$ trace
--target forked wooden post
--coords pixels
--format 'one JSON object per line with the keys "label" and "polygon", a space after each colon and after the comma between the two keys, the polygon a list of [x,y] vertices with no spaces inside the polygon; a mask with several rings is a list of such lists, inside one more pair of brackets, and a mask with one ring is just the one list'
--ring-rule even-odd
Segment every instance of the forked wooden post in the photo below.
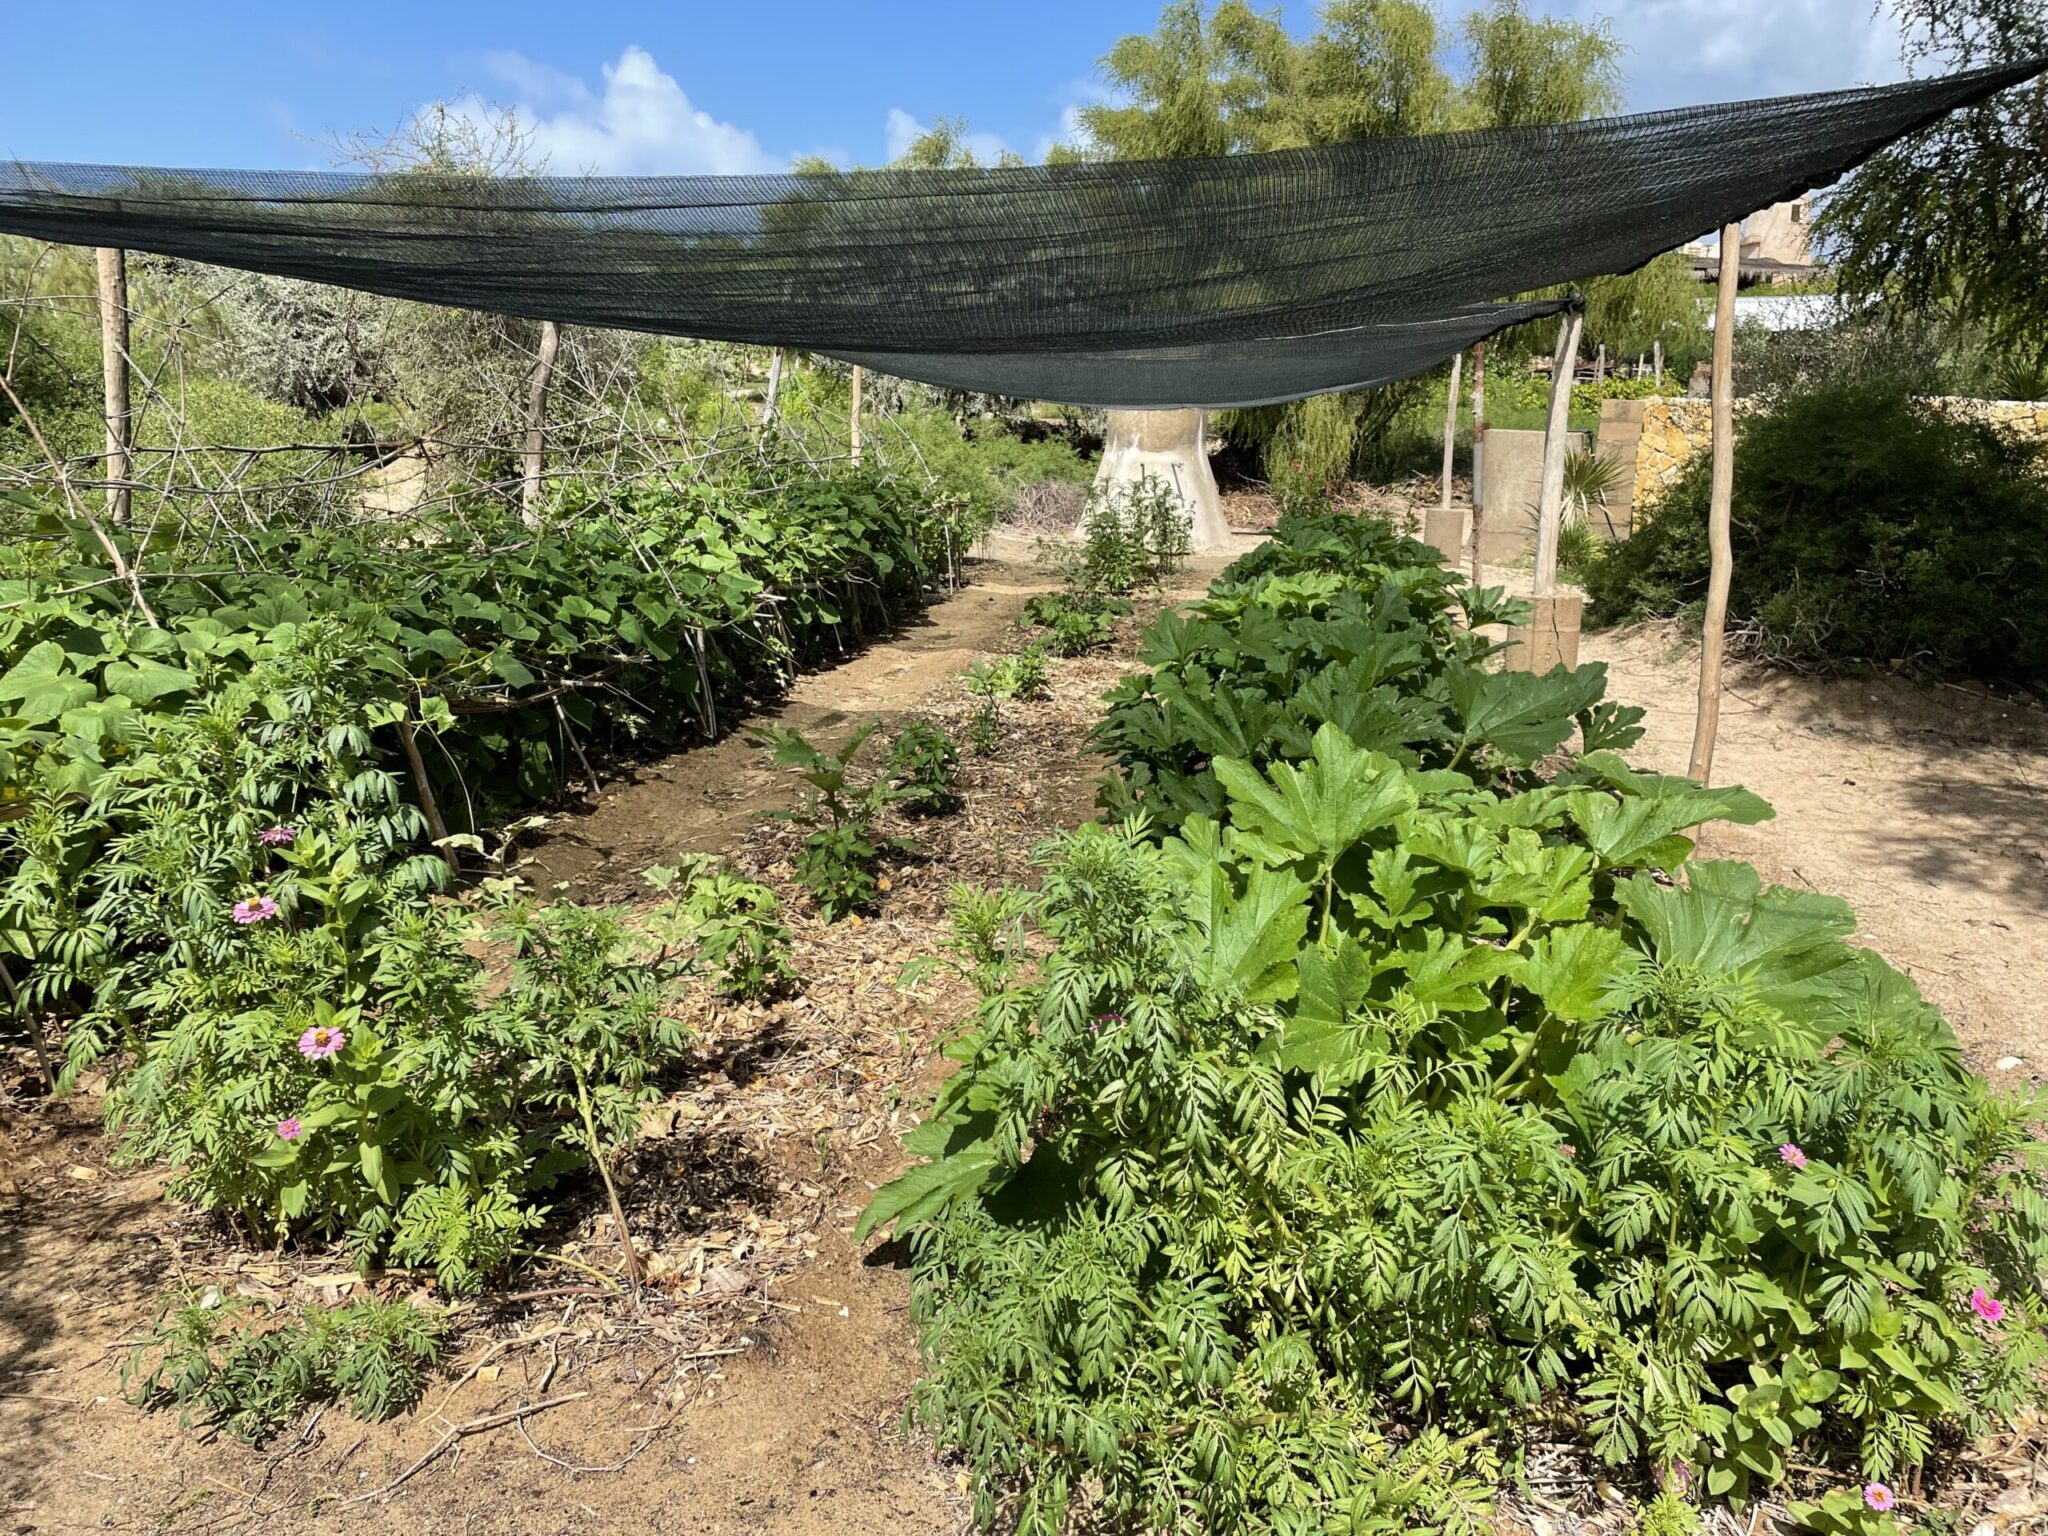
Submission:
{"label": "forked wooden post", "polygon": [[852,369],[850,418],[850,461],[855,468],[861,465],[863,456],[862,421],[863,367],[855,364]]}
{"label": "forked wooden post", "polygon": [[1573,308],[1563,316],[1554,357],[1553,377],[1544,440],[1537,519],[1534,594],[1539,598],[1554,596],[1562,514],[1564,465],[1569,425],[1569,411],[1583,318],[1581,309]]}
{"label": "forked wooden post", "polygon": [[1473,346],[1474,365],[1473,374],[1472,414],[1473,507],[1470,528],[1470,572],[1474,587],[1481,584],[1483,562],[1482,539],[1484,512],[1482,496],[1482,458],[1485,430],[1484,399],[1485,345],[1483,340]]}
{"label": "forked wooden post", "polygon": [[1698,709],[1688,775],[1704,785],[1711,779],[1720,705],[1725,623],[1732,572],[1732,550],[1730,529],[1734,451],[1732,415],[1732,340],[1741,243],[1740,222],[1727,224],[1721,231],[1719,273],[1711,371],[1712,460],[1708,536],[1710,561],[1708,593],[1703,623]]}
{"label": "forked wooden post", "polygon": [[527,421],[523,447],[522,521],[529,527],[538,527],[544,456],[544,428],[547,397],[560,342],[560,327],[555,321],[545,321],[542,326],[536,360],[530,376]]}
{"label": "forked wooden post", "polygon": [[130,505],[130,448],[132,425],[128,371],[130,338],[128,294],[124,251],[115,247],[96,249],[98,303],[101,324],[105,433],[104,479],[110,484],[106,494],[107,519],[116,525],[128,522]]}

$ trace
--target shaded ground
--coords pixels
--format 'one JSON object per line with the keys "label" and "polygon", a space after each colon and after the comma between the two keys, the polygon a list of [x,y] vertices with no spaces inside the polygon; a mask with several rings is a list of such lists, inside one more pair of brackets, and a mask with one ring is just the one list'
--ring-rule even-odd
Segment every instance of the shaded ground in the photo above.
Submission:
{"label": "shaded ground", "polygon": [[[795,795],[743,735],[663,760],[546,829],[527,872],[602,897],[633,897],[644,866],[708,848],[780,888],[791,908],[802,992],[763,1009],[698,1003],[696,1062],[631,1159],[628,1205],[661,1281],[642,1309],[596,1294],[580,1270],[538,1265],[514,1285],[553,1293],[475,1309],[423,1409],[384,1427],[323,1413],[260,1452],[200,1437],[119,1400],[118,1365],[164,1286],[182,1282],[288,1301],[342,1293],[333,1256],[247,1254],[159,1200],[157,1177],[109,1171],[89,1107],[16,1116],[0,1145],[0,1533],[587,1533],[932,1533],[964,1531],[969,1515],[954,1469],[900,1427],[919,1366],[903,1271],[854,1247],[850,1227],[870,1188],[901,1165],[897,1142],[932,1082],[932,1045],[970,1001],[955,987],[912,998],[896,986],[902,962],[934,947],[950,882],[1026,879],[1034,843],[1091,815],[1094,763],[1082,746],[1100,694],[1129,661],[1107,655],[1056,663],[1053,698],[1010,708],[1000,754],[966,760],[967,808],[957,817],[896,827],[923,847],[889,868],[891,888],[874,917],[827,930],[806,914],[788,878],[795,834],[754,815]],[[1754,859],[1771,878],[1845,894],[1864,914],[1862,933],[1948,1008],[1974,1064],[2008,1080],[2048,1062],[2048,1001],[2034,981],[2048,955],[2048,725],[2034,708],[1886,679],[1823,681],[1736,671],[1724,711],[1718,778],[1747,782],[1779,806],[1776,822],[1712,833],[1708,850]],[[778,717],[834,741],[866,719],[926,714],[963,736],[968,704],[956,677],[974,657],[1016,648],[1015,616],[1042,578],[1004,546],[963,593],[847,665],[800,680]],[[1587,637],[1583,657],[1611,665],[1616,696],[1651,707],[1651,734],[1635,756],[1652,767],[1683,768],[1692,722],[1693,659],[1665,632]],[[569,1191],[547,1246],[600,1270],[615,1267],[616,1249],[594,1200]],[[388,1492],[450,1429],[541,1403],[554,1405],[466,1436]],[[1559,1506],[1547,1536],[1586,1522]]]}

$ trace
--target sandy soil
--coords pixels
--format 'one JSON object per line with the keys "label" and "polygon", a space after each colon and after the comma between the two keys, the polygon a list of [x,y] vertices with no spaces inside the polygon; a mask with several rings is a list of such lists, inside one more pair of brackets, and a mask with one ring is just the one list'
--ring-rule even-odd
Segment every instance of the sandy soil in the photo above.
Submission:
{"label": "sandy soil", "polygon": [[[1773,803],[1778,816],[1755,827],[1710,827],[1702,840],[1706,852],[1753,861],[1770,881],[1842,895],[1859,913],[1858,937],[1909,973],[1951,1020],[1973,1066],[1999,1081],[2048,1075],[2048,839],[2048,716],[2036,703],[1951,684],[1925,685],[1894,676],[1812,677],[1737,665],[1727,675],[1715,761],[1715,780],[1743,784]],[[1689,758],[1697,698],[1697,653],[1661,625],[1584,637],[1580,659],[1609,665],[1612,696],[1648,708],[1648,736],[1630,756],[1644,766],[1684,773]]]}
{"label": "sandy soil", "polygon": [[[1105,656],[1057,664],[1054,698],[1014,709],[1000,755],[967,761],[967,811],[911,830],[925,851],[896,865],[884,908],[860,927],[794,920],[803,992],[768,1009],[706,1009],[693,1071],[632,1163],[629,1201],[671,1270],[667,1287],[642,1310],[576,1291],[577,1273],[548,1268],[518,1283],[561,1293],[474,1310],[425,1408],[388,1426],[363,1426],[330,1411],[259,1451],[196,1435],[120,1400],[117,1366],[165,1287],[181,1280],[291,1300],[332,1293],[332,1256],[238,1254],[214,1229],[163,1204],[157,1177],[110,1170],[88,1106],[13,1117],[12,1172],[0,1162],[0,1533],[635,1533],[935,1533],[965,1530],[968,1512],[954,1470],[900,1427],[918,1367],[905,1278],[890,1249],[863,1255],[850,1233],[866,1191],[901,1163],[896,1141],[932,1081],[931,1044],[968,1001],[956,991],[906,997],[895,975],[941,932],[947,883],[1025,878],[1034,842],[1091,815],[1093,763],[1081,745],[1101,691],[1128,662]],[[2048,1066],[2048,1001],[2036,982],[2048,953],[2048,722],[2036,706],[1888,678],[1817,680],[1736,669],[1725,709],[1717,777],[1747,783],[1778,805],[1775,822],[1709,834],[1707,850],[1753,859],[1774,879],[1847,895],[1863,913],[1862,937],[1912,973],[1952,1017],[1974,1064],[2009,1081]],[[544,832],[528,872],[604,898],[634,895],[640,869],[689,849],[719,850],[789,894],[790,833],[755,817],[792,796],[760,751],[738,736],[652,764]],[[1015,616],[1041,577],[1001,546],[965,592],[843,666],[802,679],[778,716],[830,740],[870,718],[924,713],[959,728],[967,711],[955,677],[976,656],[1015,648]],[[1582,656],[1609,664],[1616,696],[1652,709],[1640,762],[1682,770],[1692,722],[1693,659],[1667,632],[1587,637]],[[603,1263],[602,1219],[571,1198],[551,1242]],[[557,1406],[465,1436],[386,1496],[377,1496],[456,1427],[543,1401]]]}

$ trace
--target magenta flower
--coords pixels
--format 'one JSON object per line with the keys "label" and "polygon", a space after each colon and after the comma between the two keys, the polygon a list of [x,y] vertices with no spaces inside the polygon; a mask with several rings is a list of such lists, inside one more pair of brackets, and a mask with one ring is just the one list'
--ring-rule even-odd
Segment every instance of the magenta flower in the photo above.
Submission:
{"label": "magenta flower", "polygon": [[1873,1511],[1881,1513],[1888,1512],[1894,1507],[1895,1499],[1893,1491],[1884,1483],[1874,1481],[1866,1484],[1863,1490],[1863,1496],[1866,1506]]}
{"label": "magenta flower", "polygon": [[1998,1299],[1988,1294],[1985,1288],[1981,1286],[1973,1290],[1969,1299],[1972,1309],[1987,1322],[1996,1323],[2002,1320],[2005,1311],[2003,1303]]}
{"label": "magenta flower", "polygon": [[1795,1169],[1804,1169],[1808,1162],[1807,1156],[1799,1146],[1794,1143],[1788,1142],[1779,1147],[1778,1151],[1781,1161]]}
{"label": "magenta flower", "polygon": [[303,1126],[296,1117],[287,1117],[277,1122],[276,1131],[279,1138],[288,1142],[298,1139],[303,1134]]}
{"label": "magenta flower", "polygon": [[342,1030],[322,1027],[313,1027],[304,1032],[297,1043],[301,1054],[310,1060],[320,1060],[337,1054],[345,1044],[345,1035]]}
{"label": "magenta flower", "polygon": [[276,825],[263,830],[259,835],[259,841],[264,845],[270,847],[289,846],[296,837],[297,827],[290,825]]}
{"label": "magenta flower", "polygon": [[266,895],[238,901],[232,908],[232,919],[238,924],[249,925],[269,920],[278,916],[279,909],[275,901]]}

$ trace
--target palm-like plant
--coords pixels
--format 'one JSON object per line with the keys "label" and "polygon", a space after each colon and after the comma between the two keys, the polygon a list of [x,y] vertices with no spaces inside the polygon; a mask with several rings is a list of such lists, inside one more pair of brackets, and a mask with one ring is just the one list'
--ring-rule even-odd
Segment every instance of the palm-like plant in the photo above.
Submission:
{"label": "palm-like plant", "polygon": [[1567,528],[1589,526],[1593,508],[1598,506],[1606,520],[1608,537],[1617,536],[1611,517],[1605,516],[1611,497],[1617,492],[1624,478],[1624,467],[1620,459],[1602,455],[1594,450],[1575,449],[1567,452],[1564,465],[1562,521]]}

